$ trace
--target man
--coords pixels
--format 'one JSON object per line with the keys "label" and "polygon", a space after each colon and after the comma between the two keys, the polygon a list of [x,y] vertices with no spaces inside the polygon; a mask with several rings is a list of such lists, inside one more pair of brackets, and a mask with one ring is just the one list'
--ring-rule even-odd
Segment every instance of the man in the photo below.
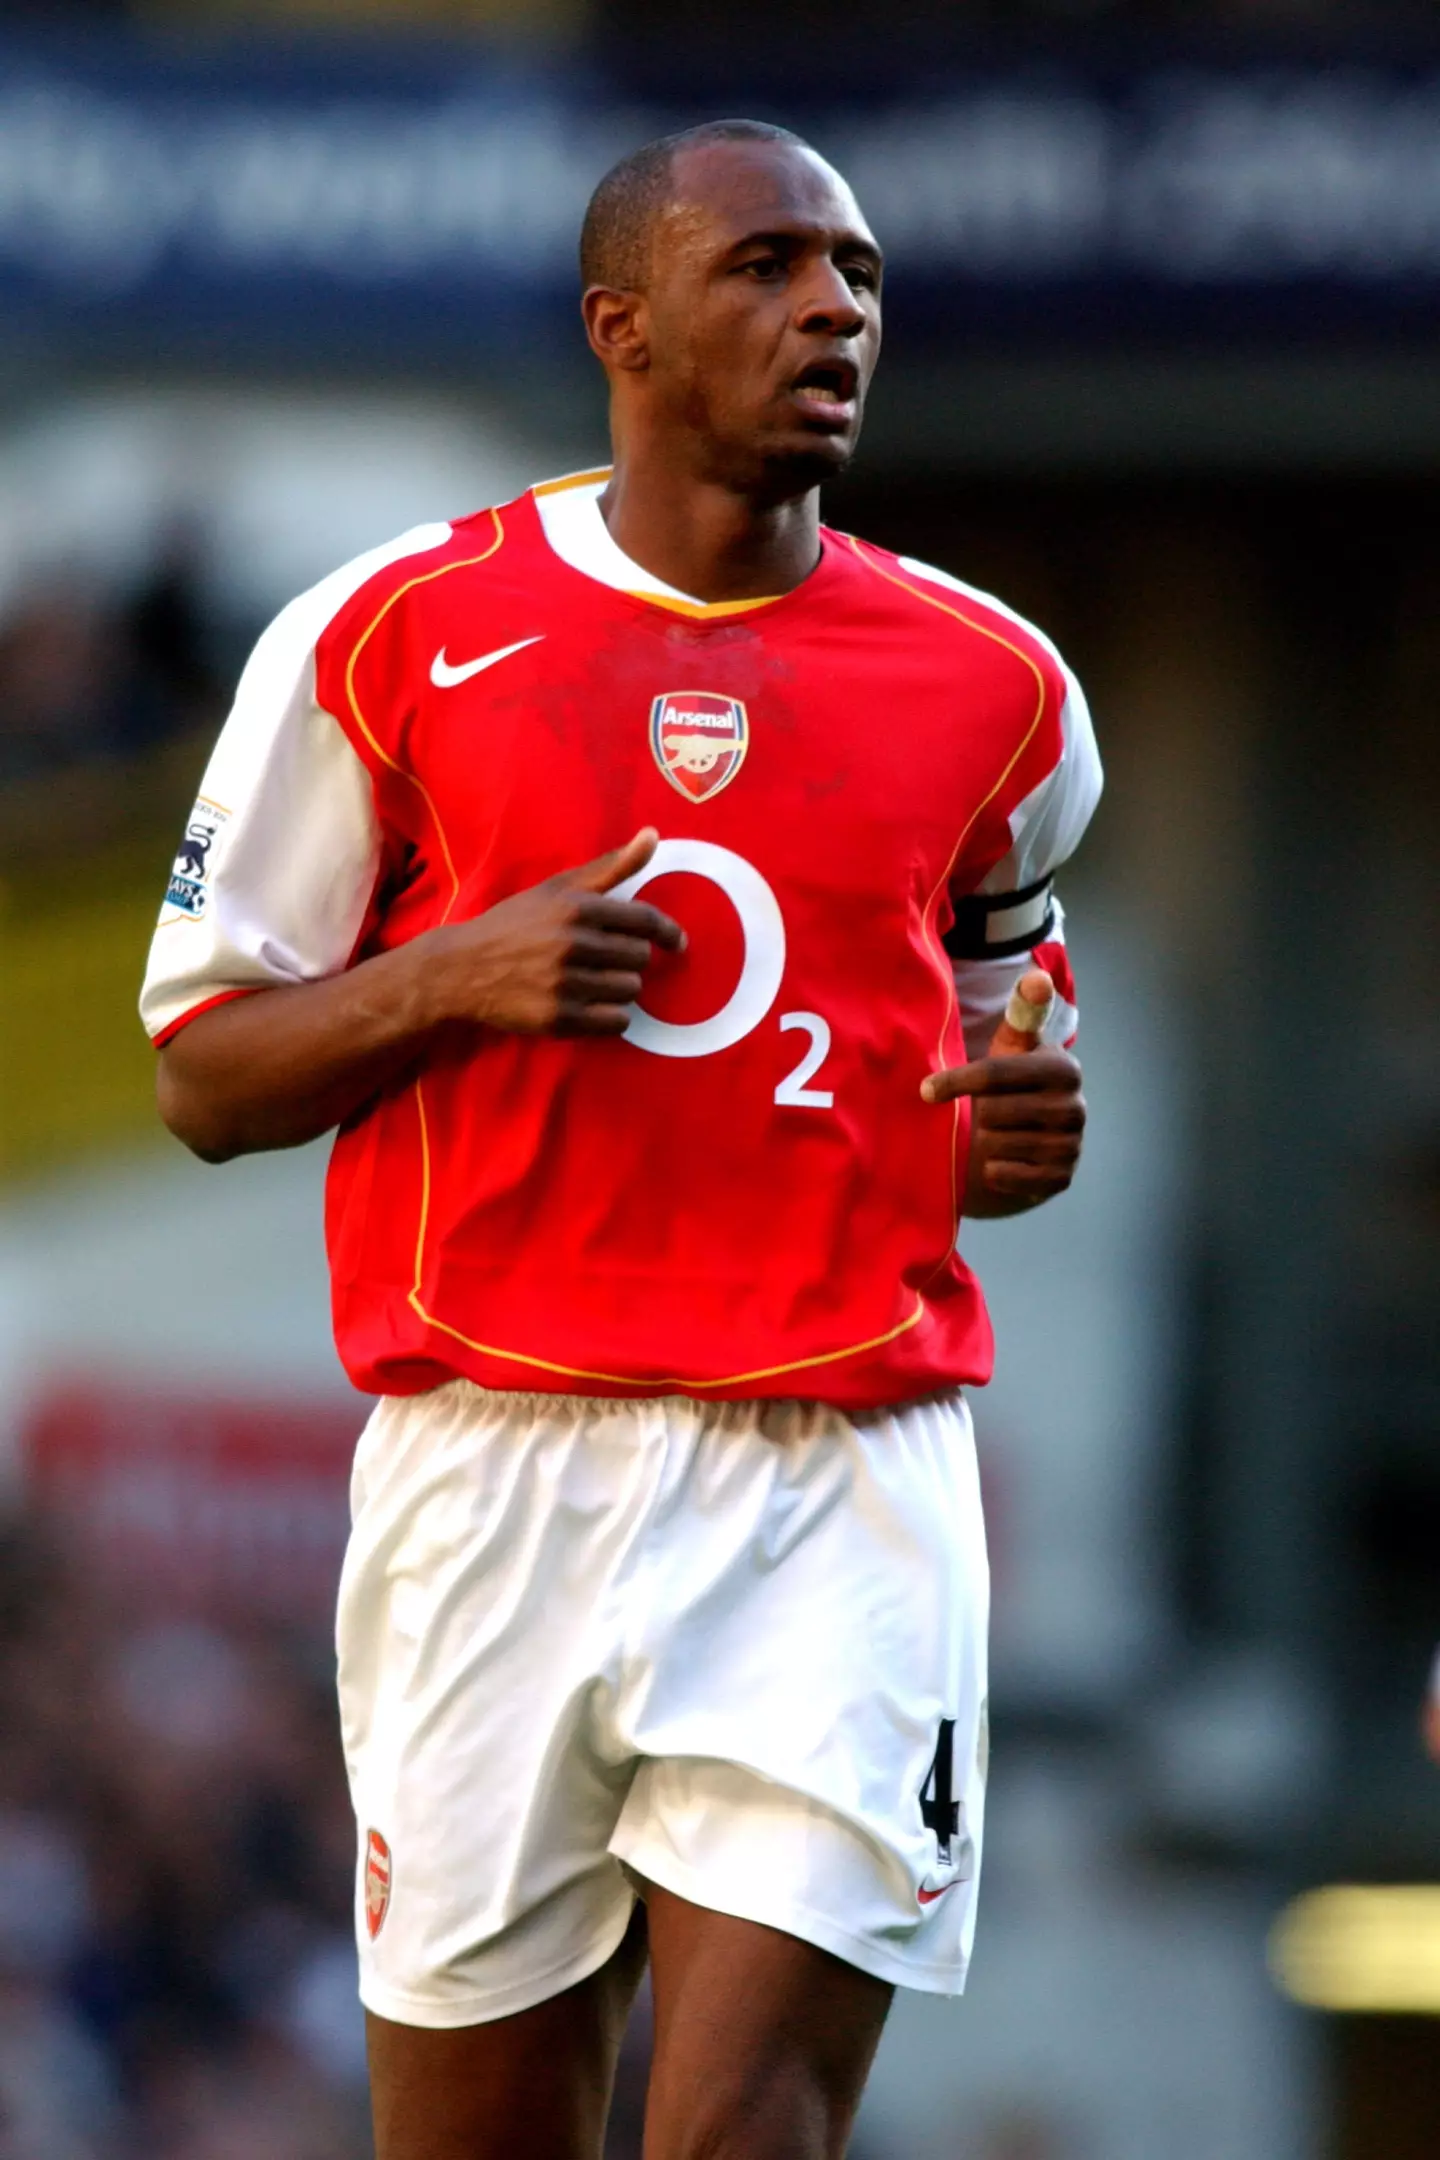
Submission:
{"label": "man", "polygon": [[326,1208],[338,1341],[351,1377],[383,1398],[359,1445],[339,1626],[341,1712],[360,1839],[357,1916],[380,2160],[578,2159],[598,2153],[617,2043],[648,1941],[657,2018],[646,2154],[799,2159],[841,2152],[895,1983],[958,1993],[972,1936],[983,1800],[987,1576],[964,1384],[988,1376],[991,1338],[977,1287],[955,1251],[959,1214],[1013,1214],[1069,1184],[1084,1122],[1078,1066],[1063,1048],[981,1055],[1015,978],[1037,960],[1060,986],[1052,1032],[1074,1025],[1049,876],[1080,838],[1099,785],[1080,691],[1040,634],[951,578],[819,527],[817,489],[852,457],[880,335],[881,254],[843,180],[785,130],[731,121],[647,146],[601,182],[582,237],[585,326],[611,385],[614,465],[375,550],[291,605],[258,644],[210,769],[159,927],[144,997],[168,1125],[208,1161],[337,1131]]}

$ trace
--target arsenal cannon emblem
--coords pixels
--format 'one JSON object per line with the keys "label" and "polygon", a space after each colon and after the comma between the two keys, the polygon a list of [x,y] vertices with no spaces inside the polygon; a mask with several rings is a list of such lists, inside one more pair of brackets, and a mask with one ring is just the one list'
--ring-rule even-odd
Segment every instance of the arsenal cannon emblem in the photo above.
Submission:
{"label": "arsenal cannon emblem", "polygon": [[734,778],[744,760],[750,735],[746,708],[741,701],[715,692],[667,692],[652,701],[650,735],[653,755],[666,780],[688,799],[698,804],[715,795]]}

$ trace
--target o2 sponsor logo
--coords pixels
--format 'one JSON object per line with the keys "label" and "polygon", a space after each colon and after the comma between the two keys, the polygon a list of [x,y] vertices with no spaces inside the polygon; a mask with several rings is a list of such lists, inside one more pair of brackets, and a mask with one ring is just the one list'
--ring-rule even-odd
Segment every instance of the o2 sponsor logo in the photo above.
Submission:
{"label": "o2 sponsor logo", "polygon": [[[786,932],[780,904],[764,876],[741,855],[713,843],[690,840],[661,840],[645,869],[615,888],[616,897],[631,898],[659,876],[683,871],[709,880],[725,894],[740,921],[744,942],[744,958],[738,982],[728,1001],[714,1014],[698,1022],[673,1023],[649,1014],[641,1004],[633,1006],[624,1040],[643,1052],[677,1059],[710,1056],[744,1039],[767,1018],[776,999],[786,966]],[[779,1015],[780,1031],[804,1033],[807,1047],[794,1068],[777,1084],[773,1099],[779,1106],[818,1109],[833,1108],[834,1091],[811,1086],[830,1051],[832,1035],[828,1021],[815,1012],[793,1011]]]}

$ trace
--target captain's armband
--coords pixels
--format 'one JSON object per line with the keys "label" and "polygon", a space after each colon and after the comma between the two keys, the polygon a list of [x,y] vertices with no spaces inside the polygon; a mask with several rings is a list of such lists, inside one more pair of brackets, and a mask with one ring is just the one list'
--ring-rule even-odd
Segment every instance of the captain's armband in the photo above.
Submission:
{"label": "captain's armband", "polygon": [[971,894],[954,900],[954,923],[943,939],[944,948],[953,961],[1002,959],[1027,953],[1051,936],[1056,916],[1052,876],[1047,876],[1019,890],[995,895]]}

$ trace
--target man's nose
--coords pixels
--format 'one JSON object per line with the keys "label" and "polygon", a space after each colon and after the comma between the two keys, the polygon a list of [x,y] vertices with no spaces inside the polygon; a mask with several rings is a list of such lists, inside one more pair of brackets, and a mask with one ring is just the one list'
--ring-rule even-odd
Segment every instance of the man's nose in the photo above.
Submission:
{"label": "man's nose", "polygon": [[835,264],[825,263],[816,267],[812,278],[805,280],[797,313],[797,326],[803,329],[828,331],[832,335],[857,336],[865,326],[866,316],[856,293]]}

